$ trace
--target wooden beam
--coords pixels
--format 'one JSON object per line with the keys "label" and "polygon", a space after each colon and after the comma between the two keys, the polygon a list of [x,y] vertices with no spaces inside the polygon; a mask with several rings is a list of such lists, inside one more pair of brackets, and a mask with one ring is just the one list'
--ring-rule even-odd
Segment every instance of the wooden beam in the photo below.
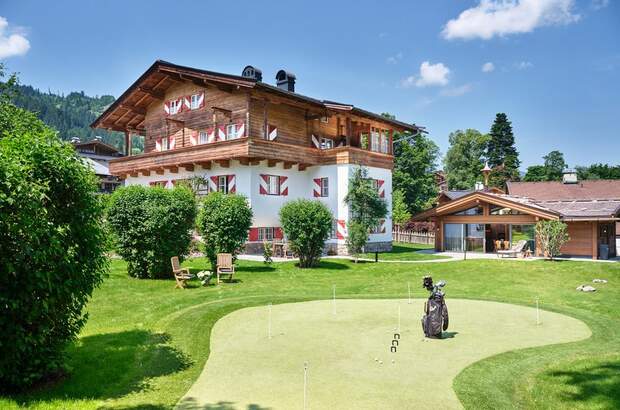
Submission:
{"label": "wooden beam", "polygon": [[298,165],[298,169],[299,171],[303,171],[310,165],[306,164],[300,164]]}
{"label": "wooden beam", "polygon": [[592,224],[592,259],[594,260],[598,259],[598,222],[594,221],[590,224]]}
{"label": "wooden beam", "polygon": [[349,146],[351,145],[352,127],[352,125],[351,118],[347,116],[345,125],[346,127],[345,129],[346,145]]}
{"label": "wooden beam", "polygon": [[137,114],[144,115],[146,115],[146,110],[142,108],[136,107],[132,105],[124,104],[119,104],[120,107],[133,112]]}
{"label": "wooden beam", "polygon": [[240,164],[246,166],[248,166],[250,162],[249,158],[245,157],[241,157],[243,158],[238,158]]}
{"label": "wooden beam", "polygon": [[290,169],[294,164],[294,162],[292,162],[284,161],[283,168],[286,169]]}
{"label": "wooden beam", "polygon": [[126,156],[130,156],[131,154],[131,134],[129,131],[125,131],[125,154]]}
{"label": "wooden beam", "polygon": [[250,165],[255,166],[260,165],[260,163],[261,159],[255,158],[253,159],[251,159],[249,163]]}
{"label": "wooden beam", "polygon": [[165,174],[164,173],[164,169],[162,168],[156,168],[155,170],[156,174],[161,175]]}
{"label": "wooden beam", "polygon": [[150,170],[143,170],[139,171],[141,172],[143,176],[150,176],[151,172]]}
{"label": "wooden beam", "polygon": [[211,169],[211,161],[206,161],[208,162],[200,162],[196,164],[200,166],[204,169],[209,170]]}
{"label": "wooden beam", "polygon": [[281,162],[277,160],[269,159],[267,163],[268,167],[272,167],[276,166],[278,162]]}
{"label": "wooden beam", "polygon": [[210,107],[215,111],[219,112],[229,117],[233,116],[232,115],[232,111],[224,108],[214,106]]}
{"label": "wooden beam", "polygon": [[225,168],[229,168],[230,164],[230,160],[226,159],[227,160],[216,160],[216,162],[221,166],[219,167]]}
{"label": "wooden beam", "polygon": [[139,175],[140,174],[136,171],[132,172],[129,175],[132,177],[138,177]]}
{"label": "wooden beam", "polygon": [[181,166],[187,171],[194,171],[195,167],[194,169],[194,164],[182,164]]}
{"label": "wooden beam", "polygon": [[137,89],[144,93],[156,99],[160,100],[164,100],[165,96],[163,92],[155,90],[151,88],[140,86]]}
{"label": "wooden beam", "polygon": [[171,174],[172,173],[178,173],[178,166],[171,166],[167,167]]}

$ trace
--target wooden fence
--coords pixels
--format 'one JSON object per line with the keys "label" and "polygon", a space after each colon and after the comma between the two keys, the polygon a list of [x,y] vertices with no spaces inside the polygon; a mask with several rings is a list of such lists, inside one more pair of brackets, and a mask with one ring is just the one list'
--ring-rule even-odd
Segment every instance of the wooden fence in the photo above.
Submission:
{"label": "wooden fence", "polygon": [[409,230],[401,230],[397,228],[392,231],[392,240],[395,242],[413,243],[420,244],[434,245],[435,241],[435,236],[434,232],[430,231],[426,232]]}

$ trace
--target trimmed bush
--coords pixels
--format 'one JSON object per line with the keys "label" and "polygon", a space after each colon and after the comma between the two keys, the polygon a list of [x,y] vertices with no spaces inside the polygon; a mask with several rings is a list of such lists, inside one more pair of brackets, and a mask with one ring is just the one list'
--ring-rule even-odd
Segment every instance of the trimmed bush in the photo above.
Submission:
{"label": "trimmed bush", "polygon": [[290,249],[299,257],[300,261],[299,266],[303,268],[312,267],[317,265],[324,248],[325,242],[328,238],[331,231],[333,217],[331,212],[322,202],[314,200],[299,199],[286,203],[280,210],[280,220],[284,231],[290,244]]}
{"label": "trimmed bush", "polygon": [[108,208],[107,219],[113,233],[117,252],[128,264],[128,274],[138,278],[171,278],[171,269],[170,258],[177,255],[182,262],[189,251],[196,214],[196,202],[193,194],[187,187],[177,187],[170,189],[156,187],[131,186],[118,189],[112,194]]}
{"label": "trimmed bush", "polygon": [[217,192],[213,192],[204,197],[197,224],[205,245],[205,253],[211,263],[214,272],[217,267],[217,253],[232,253],[234,258],[242,251],[252,223],[253,213],[245,197],[237,194],[229,195]]}
{"label": "trimmed bush", "polygon": [[560,254],[560,249],[570,238],[567,231],[568,227],[564,222],[555,220],[540,220],[535,226],[535,231],[540,243],[544,256],[552,260],[556,256]]}
{"label": "trimmed bush", "polygon": [[23,389],[35,383],[64,373],[64,350],[76,337],[88,318],[83,309],[94,289],[101,283],[107,269],[105,235],[102,227],[103,205],[97,197],[97,177],[82,162],[71,145],[63,142],[33,114],[3,100],[0,104],[0,350],[0,391],[13,391]]}

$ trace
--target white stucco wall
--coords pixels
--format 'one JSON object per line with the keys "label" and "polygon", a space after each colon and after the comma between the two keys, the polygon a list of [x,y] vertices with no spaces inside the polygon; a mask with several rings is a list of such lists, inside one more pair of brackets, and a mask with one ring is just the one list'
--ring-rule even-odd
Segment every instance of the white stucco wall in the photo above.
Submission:
{"label": "white stucco wall", "polygon": [[[280,226],[278,213],[280,208],[287,202],[298,198],[315,199],[326,204],[337,220],[348,221],[349,211],[344,199],[348,190],[349,179],[357,166],[347,164],[339,165],[313,166],[301,172],[295,165],[290,169],[284,169],[281,163],[273,167],[268,167],[265,160],[256,166],[241,166],[238,161],[231,161],[230,168],[224,168],[214,163],[211,169],[207,170],[197,166],[194,171],[187,171],[182,168],[176,173],[170,173],[167,169],[162,176],[152,172],[150,176],[127,177],[125,185],[147,185],[154,181],[168,181],[168,187],[172,187],[172,180],[179,179],[185,179],[198,175],[208,178],[211,176],[235,174],[236,192],[247,197],[254,214],[253,227],[276,227]],[[385,199],[388,205],[389,214],[385,222],[385,234],[371,234],[370,242],[390,242],[392,229],[391,216],[392,186],[391,170],[381,168],[367,167],[369,178],[384,180]],[[260,195],[260,174],[288,176],[288,196]],[[329,189],[329,196],[315,198],[313,194],[313,179],[328,177]],[[344,243],[343,240],[330,239],[329,242],[337,242]]]}

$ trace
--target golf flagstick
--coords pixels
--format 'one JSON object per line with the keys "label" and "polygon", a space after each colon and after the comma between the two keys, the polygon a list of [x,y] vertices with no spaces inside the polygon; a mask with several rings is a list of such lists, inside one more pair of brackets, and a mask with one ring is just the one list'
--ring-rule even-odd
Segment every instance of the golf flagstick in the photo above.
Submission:
{"label": "golf flagstick", "polygon": [[397,332],[400,333],[401,325],[401,311],[400,302],[398,305],[398,325]]}
{"label": "golf flagstick", "polygon": [[536,298],[536,324],[539,325],[540,325],[540,321],[539,304],[539,298]]}
{"label": "golf flagstick", "polygon": [[307,408],[307,380],[308,366],[308,362],[304,362],[304,376],[303,405],[303,409],[306,410]]}
{"label": "golf flagstick", "polygon": [[408,282],[408,304],[411,304],[412,303],[411,296],[410,282]]}
{"label": "golf flagstick", "polygon": [[271,332],[272,324],[272,303],[270,302],[268,306],[268,338],[271,339],[272,337],[272,330]]}
{"label": "golf flagstick", "polygon": [[333,314],[336,315],[336,285],[333,285]]}

